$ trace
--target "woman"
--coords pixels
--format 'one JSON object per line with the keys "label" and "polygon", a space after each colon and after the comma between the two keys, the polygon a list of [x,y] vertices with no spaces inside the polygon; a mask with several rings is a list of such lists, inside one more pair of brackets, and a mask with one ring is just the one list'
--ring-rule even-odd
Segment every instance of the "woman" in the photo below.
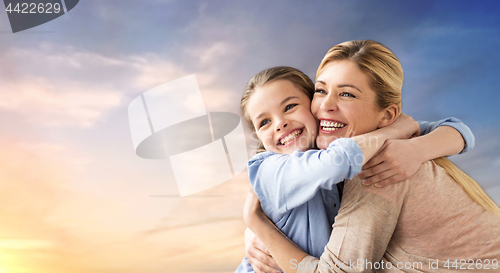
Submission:
{"label": "woman", "polygon": [[[443,270],[467,267],[468,269],[492,267],[500,258],[500,210],[476,183],[445,158],[422,164],[418,172],[407,181],[383,188],[363,187],[361,179],[354,179],[346,184],[341,209],[336,219],[330,240],[320,261],[308,255],[281,235],[261,212],[255,197],[250,193],[244,216],[248,225],[264,243],[280,266],[285,272],[308,271],[316,272],[347,271],[360,272],[378,270],[393,270],[406,263],[416,264],[416,268],[403,268],[409,271],[436,268]],[[392,52],[380,44],[372,41],[352,41],[335,46],[327,53],[318,70],[316,84],[316,92],[311,107],[314,114],[321,120],[334,120],[350,126],[355,135],[366,133],[377,128],[369,118],[389,109],[393,114],[389,118],[394,121],[401,111],[401,90],[403,74],[399,62]],[[330,131],[322,129],[318,137],[322,140],[318,142],[319,148],[323,148],[336,138],[349,136],[346,130]],[[339,99],[338,93],[348,89],[353,96],[349,99]],[[391,264],[391,269],[380,267],[383,262]],[[358,260],[364,262],[345,268],[345,264],[351,265]],[[457,225],[457,219],[463,221]],[[463,249],[464,244],[470,249]],[[298,265],[302,260],[302,268]],[[453,265],[454,259],[459,260]]]}

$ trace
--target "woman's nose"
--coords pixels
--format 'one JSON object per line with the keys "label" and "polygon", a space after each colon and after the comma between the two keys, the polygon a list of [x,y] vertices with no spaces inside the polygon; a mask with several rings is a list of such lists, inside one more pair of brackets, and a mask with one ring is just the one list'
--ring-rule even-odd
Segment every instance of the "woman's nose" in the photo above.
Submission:
{"label": "woman's nose", "polygon": [[277,132],[287,129],[285,128],[289,125],[289,121],[284,119],[280,120],[280,121],[276,123],[276,130]]}
{"label": "woman's nose", "polygon": [[324,100],[321,104],[320,109],[327,112],[332,111],[336,111],[338,106],[337,104],[338,102],[336,96],[328,96],[328,97],[324,99]]}

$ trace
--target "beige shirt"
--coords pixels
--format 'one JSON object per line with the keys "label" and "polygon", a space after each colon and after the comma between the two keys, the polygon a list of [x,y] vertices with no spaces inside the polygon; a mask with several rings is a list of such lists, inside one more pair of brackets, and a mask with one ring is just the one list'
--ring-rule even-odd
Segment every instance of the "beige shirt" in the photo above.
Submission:
{"label": "beige shirt", "polygon": [[415,175],[406,181],[382,188],[362,186],[361,179],[356,177],[345,184],[341,208],[333,226],[331,237],[320,260],[311,256],[304,258],[301,263],[291,261],[291,268],[298,268],[298,272],[475,272],[500,272],[500,218],[487,211],[471,199],[467,193],[440,167],[430,161],[423,164]]}

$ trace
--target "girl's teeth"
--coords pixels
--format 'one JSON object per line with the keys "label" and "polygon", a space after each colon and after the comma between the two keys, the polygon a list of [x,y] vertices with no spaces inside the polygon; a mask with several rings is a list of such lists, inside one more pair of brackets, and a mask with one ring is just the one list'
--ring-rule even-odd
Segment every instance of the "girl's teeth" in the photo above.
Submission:
{"label": "girl's teeth", "polygon": [[280,141],[282,145],[285,145],[290,141],[294,139],[303,132],[302,131],[301,129],[300,131],[296,131],[290,134],[286,137],[284,138]]}

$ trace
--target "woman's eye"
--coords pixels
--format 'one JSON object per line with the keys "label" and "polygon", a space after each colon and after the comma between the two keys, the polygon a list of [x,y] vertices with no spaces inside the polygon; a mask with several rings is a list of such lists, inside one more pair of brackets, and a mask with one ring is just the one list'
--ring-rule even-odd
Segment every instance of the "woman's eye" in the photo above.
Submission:
{"label": "woman's eye", "polygon": [[269,119],[265,119],[261,121],[259,125],[259,129],[269,123],[271,121]]}
{"label": "woman's eye", "polygon": [[285,107],[285,112],[289,110],[298,105],[299,104],[290,104]]}
{"label": "woman's eye", "polygon": [[326,91],[325,91],[321,89],[316,89],[315,91],[315,95],[317,93],[326,94]]}
{"label": "woman's eye", "polygon": [[344,97],[348,97],[355,98],[357,97],[352,94],[347,92],[343,92],[339,94],[341,95],[339,96]]}

